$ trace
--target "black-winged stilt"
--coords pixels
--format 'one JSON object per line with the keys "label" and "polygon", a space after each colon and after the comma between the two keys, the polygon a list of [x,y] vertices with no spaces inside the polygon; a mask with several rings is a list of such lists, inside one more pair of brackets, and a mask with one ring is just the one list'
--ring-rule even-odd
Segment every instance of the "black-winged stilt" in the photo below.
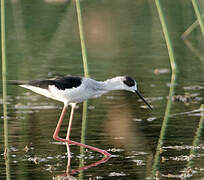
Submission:
{"label": "black-winged stilt", "polygon": [[[111,156],[107,151],[103,150],[87,145],[83,144],[70,140],[70,135],[74,111],[76,104],[84,101],[90,98],[95,98],[100,96],[110,91],[117,90],[125,90],[133,92],[137,94],[145,103],[151,110],[151,107],[138,91],[136,81],[130,77],[126,76],[120,76],[104,81],[97,81],[93,79],[84,77],[64,76],[66,77],[59,78],[52,80],[34,80],[30,81],[26,84],[19,84],[20,86],[31,90],[37,93],[56,100],[63,102],[64,106],[56,128],[53,137],[55,140],[60,141],[90,149],[101,153],[107,156]],[[72,105],[67,135],[66,140],[58,136],[63,119],[68,105]]]}

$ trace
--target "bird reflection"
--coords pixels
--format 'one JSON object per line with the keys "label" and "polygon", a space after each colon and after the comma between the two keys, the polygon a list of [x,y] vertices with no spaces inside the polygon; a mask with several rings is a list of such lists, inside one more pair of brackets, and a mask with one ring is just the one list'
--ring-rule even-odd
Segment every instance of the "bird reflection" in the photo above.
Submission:
{"label": "bird reflection", "polygon": [[73,180],[77,179],[72,175],[79,173],[81,171],[83,171],[89,169],[89,168],[97,166],[108,161],[111,157],[109,156],[103,157],[102,159],[88,165],[83,166],[75,169],[71,169],[71,157],[70,144],[68,143],[66,143],[67,151],[67,166],[65,172],[66,173],[60,174],[52,178],[56,180],[61,179],[66,179]]}
{"label": "bird reflection", "polygon": [[[148,144],[145,138],[144,139],[144,134],[140,131],[139,127],[135,124],[134,124],[132,120],[133,118],[131,111],[131,110],[128,104],[125,100],[121,100],[120,105],[116,105],[112,104],[110,109],[109,107],[107,115],[108,120],[105,121],[105,130],[111,137],[111,144],[114,144],[115,147],[123,147],[127,150],[132,147],[137,148],[142,145],[146,146],[146,142]],[[120,110],[123,109],[123,111]]]}

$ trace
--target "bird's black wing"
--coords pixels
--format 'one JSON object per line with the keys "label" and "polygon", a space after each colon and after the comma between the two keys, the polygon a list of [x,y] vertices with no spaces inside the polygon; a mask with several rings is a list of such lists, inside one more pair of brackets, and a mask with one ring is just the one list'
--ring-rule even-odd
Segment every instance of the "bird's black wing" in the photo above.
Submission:
{"label": "bird's black wing", "polygon": [[28,83],[28,85],[33,85],[31,86],[39,87],[44,89],[48,89],[49,87],[49,85],[53,85],[57,87],[60,90],[70,89],[74,87],[76,88],[76,87],[80,86],[82,82],[82,78],[81,77],[67,76],[66,77],[58,78],[54,80],[33,80]]}

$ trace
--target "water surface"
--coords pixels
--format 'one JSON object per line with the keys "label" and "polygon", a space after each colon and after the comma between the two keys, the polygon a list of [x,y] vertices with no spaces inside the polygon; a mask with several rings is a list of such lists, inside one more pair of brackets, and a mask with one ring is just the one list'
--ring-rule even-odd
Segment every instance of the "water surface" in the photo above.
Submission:
{"label": "water surface", "polygon": [[[168,53],[156,7],[153,1],[143,0],[137,1],[125,0],[102,1],[89,0],[81,1],[90,75],[99,81],[119,75],[129,75],[137,80],[139,90],[153,107],[153,111],[148,110],[137,96],[129,92],[119,91],[111,92],[97,99],[88,100],[88,109],[85,136],[85,143],[106,150],[113,155],[107,162],[95,166],[96,161],[100,163],[103,156],[89,150],[82,151],[78,146],[70,146],[72,154],[71,165],[72,178],[83,179],[151,179],[153,170],[153,166],[158,142],[167,102],[171,77],[171,72]],[[204,165],[204,141],[202,115],[200,105],[204,103],[204,64],[203,57],[204,39],[198,27],[188,38],[189,42],[194,49],[190,49],[181,38],[182,33],[196,20],[195,14],[190,1],[181,0],[162,3],[174,49],[178,70],[175,86],[175,96],[172,100],[172,106],[163,144],[160,155],[160,160],[156,167],[156,176],[162,179],[180,179],[184,178],[197,179],[203,177]],[[7,3],[7,56],[8,80],[17,80],[43,79],[67,74],[83,76],[83,68],[76,12],[73,2],[61,0],[57,1],[52,0],[36,1],[14,0]],[[0,153],[0,178],[5,180],[8,172],[12,179],[51,179],[60,176],[64,177],[68,163],[66,146],[53,140],[52,138],[63,104],[46,98],[15,86],[8,86],[9,154],[10,171],[6,170],[5,160],[3,154],[3,120],[1,108],[0,139],[1,144]],[[81,142],[82,118],[82,104],[79,104],[74,116],[71,138],[76,141]],[[60,135],[65,137],[68,123],[69,113],[67,113]],[[94,166],[77,173],[77,169],[91,165]],[[201,4],[202,11],[204,6]]]}

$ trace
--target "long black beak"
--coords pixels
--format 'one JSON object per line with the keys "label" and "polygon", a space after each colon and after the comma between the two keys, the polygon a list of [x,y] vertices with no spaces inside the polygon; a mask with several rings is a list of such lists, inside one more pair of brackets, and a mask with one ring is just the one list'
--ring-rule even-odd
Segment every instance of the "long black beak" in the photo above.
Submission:
{"label": "long black beak", "polygon": [[135,92],[145,103],[151,110],[153,110],[149,103],[147,102],[139,92],[140,91],[135,90]]}

